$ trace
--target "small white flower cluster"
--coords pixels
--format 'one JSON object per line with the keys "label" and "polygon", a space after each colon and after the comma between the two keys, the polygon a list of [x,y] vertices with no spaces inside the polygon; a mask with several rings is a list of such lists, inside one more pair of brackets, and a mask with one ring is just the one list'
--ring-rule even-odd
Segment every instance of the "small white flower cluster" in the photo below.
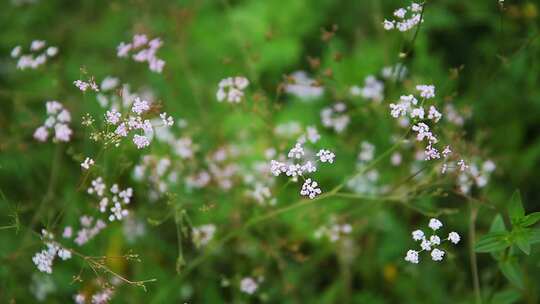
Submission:
{"label": "small white flower cluster", "polygon": [[88,170],[91,166],[95,164],[94,160],[92,158],[86,157],[84,161],[80,164],[83,169]]}
{"label": "small white flower cluster", "polygon": [[254,294],[257,290],[259,286],[259,284],[262,280],[262,278],[258,278],[258,280],[255,279],[251,277],[244,277],[240,282],[240,291],[249,295],[250,295]]}
{"label": "small white flower cluster", "polygon": [[[437,110],[435,106],[431,105],[428,110],[427,115],[423,105],[425,101],[435,97],[435,87],[432,85],[417,85],[416,88],[419,92],[422,99],[421,103],[414,95],[401,95],[399,103],[390,103],[390,113],[394,118],[407,117],[414,121],[418,122],[412,126],[412,130],[417,133],[416,138],[419,141],[427,140],[427,145],[424,152],[425,154],[425,160],[440,159],[442,155],[434,145],[439,142],[437,138],[433,133],[428,125],[421,121],[430,120],[434,123],[437,123],[442,118],[442,114]],[[446,148],[449,149],[442,152],[445,159],[449,156],[450,152],[449,147]]]}
{"label": "small white flower cluster", "polygon": [[54,129],[55,135],[52,142],[67,142],[71,139],[72,131],[68,125],[69,122],[71,122],[71,116],[69,111],[64,108],[62,104],[56,101],[46,101],[46,108],[48,116],[43,125],[37,128],[34,133],[33,137],[40,142],[44,142],[48,139],[49,131]]}
{"label": "small white flower cluster", "polygon": [[127,58],[131,51],[137,52],[132,55],[132,59],[137,62],[147,62],[150,70],[157,73],[161,73],[166,62],[155,55],[163,43],[160,38],[155,38],[151,40],[144,34],[135,34],[132,40],[132,42],[128,43],[122,42],[118,45],[117,50],[117,56],[121,58]]}
{"label": "small white flower cluster", "polygon": [[206,162],[208,166],[208,170],[211,175],[212,180],[216,183],[220,189],[228,191],[233,188],[235,176],[238,172],[239,168],[238,164],[232,159],[240,153],[237,147],[230,145],[221,147],[212,153],[207,158]]}
{"label": "small white flower cluster", "polygon": [[277,124],[275,128],[274,127],[274,132],[277,136],[285,138],[292,138],[296,137],[302,133],[303,128],[301,124],[297,121],[292,121],[288,122],[282,123]]}
{"label": "small white flower cluster", "polygon": [[292,80],[291,83],[287,83],[285,86],[285,92],[289,94],[293,95],[297,97],[301,100],[308,101],[315,99],[319,97],[324,93],[324,89],[322,86],[318,85],[316,81],[312,79],[307,76],[306,72],[302,71],[296,71],[288,78]]}
{"label": "small white flower cluster", "polygon": [[384,99],[384,84],[381,80],[380,82],[374,75],[370,75],[365,78],[364,83],[364,87],[354,86],[350,88],[350,94],[353,96],[360,96],[365,99],[379,103]]}
{"label": "small white flower cluster", "polygon": [[209,172],[205,170],[202,170],[198,172],[190,175],[186,178],[186,184],[189,189],[195,188],[196,189],[200,189],[206,187],[210,183],[212,178]]}
{"label": "small white flower cluster", "polygon": [[[91,182],[91,187],[86,191],[90,194],[94,194],[100,199],[99,204],[99,211],[104,214],[109,208],[110,213],[108,218],[110,222],[117,220],[121,220],[129,214],[128,210],[122,207],[129,204],[133,195],[133,188],[128,188],[123,190],[118,187],[117,183],[112,185],[109,190],[110,194],[106,195],[105,191],[106,187],[105,183],[103,181],[102,177],[98,177]],[[111,203],[112,207],[108,208]]]}
{"label": "small white flower cluster", "polygon": [[230,103],[240,103],[244,98],[244,91],[250,83],[247,78],[240,76],[235,77],[229,77],[224,79],[219,82],[218,86],[218,90],[216,94],[216,97],[219,103],[220,102],[226,101]]}
{"label": "small white flower cluster", "polygon": [[[491,160],[487,160],[480,165],[474,163],[471,164],[468,171],[462,170],[462,167],[458,167],[460,169],[460,173],[458,177],[458,181],[459,189],[464,193],[469,193],[473,185],[475,185],[479,188],[483,188],[488,184],[491,174],[495,171],[496,167],[495,163]],[[460,162],[458,160],[458,166],[459,166]]]}
{"label": "small white flower cluster", "polygon": [[[299,176],[303,178],[306,173],[312,173],[317,171],[317,162],[328,163],[332,164],[334,162],[335,154],[329,150],[321,149],[314,155],[318,158],[313,161],[313,158],[308,156],[304,148],[304,144],[306,143],[306,135],[302,135],[296,143],[294,147],[288,152],[287,156],[290,160],[286,161],[271,160],[270,165],[270,171],[274,176],[278,176],[283,173],[287,176],[292,178],[295,182]],[[303,184],[300,193],[302,195],[313,199],[322,192],[318,185],[318,183],[310,178],[307,178]],[[308,136],[308,140],[315,140],[315,142],[321,137],[312,135]]]}
{"label": "small white flower cluster", "polygon": [[326,225],[322,226],[315,230],[314,235],[315,239],[320,239],[324,237],[328,238],[331,242],[335,242],[339,240],[343,237],[350,234],[352,231],[352,227],[349,223],[342,224],[336,223],[335,218],[331,218],[331,223]]}
{"label": "small white flower cluster", "polygon": [[[185,166],[181,163],[173,159],[171,164],[174,164],[169,171],[163,171],[163,175],[158,175],[156,164],[159,157],[155,157],[150,166],[142,164],[143,165],[136,174],[141,179],[149,179],[154,186],[159,185],[166,188],[168,183],[176,183],[179,176],[184,176],[183,181],[188,190],[201,189],[215,183],[221,190],[228,191],[232,189],[238,176],[239,168],[236,158],[241,151],[233,145],[223,146],[208,154],[203,163],[198,163],[194,157],[194,151],[198,148],[192,142],[190,138],[182,138],[177,141],[173,139],[168,141],[175,154],[177,154],[182,159],[190,159],[190,166]],[[144,173],[150,167],[150,175],[156,175],[158,176],[147,178]],[[151,178],[158,182],[152,182]]]}
{"label": "small white flower cluster", "polygon": [[350,117],[345,113],[347,109],[346,105],[342,102],[338,102],[331,107],[326,107],[322,109],[320,114],[322,123],[325,127],[329,128],[333,128],[335,132],[340,133],[344,131],[350,121]]}
{"label": "small white flower cluster", "polygon": [[456,110],[455,107],[451,104],[447,104],[444,109],[446,120],[455,125],[459,126],[463,126],[465,122],[465,117]]}
{"label": "small white flower cluster", "polygon": [[95,91],[95,92],[99,92],[99,88],[95,81],[92,79],[87,80],[89,81],[77,80],[72,83],[80,90],[80,91],[85,92],[89,89]]}
{"label": "small white flower cluster", "polygon": [[[91,304],[105,304],[109,303],[112,298],[114,291],[112,288],[107,287],[93,294],[91,298],[90,297]],[[73,296],[73,299],[76,304],[87,304],[87,297],[86,295],[82,293],[78,293]]]}
{"label": "small white flower cluster", "polygon": [[189,159],[193,158],[194,154],[198,148],[193,142],[192,138],[188,137],[182,137],[177,139],[176,139],[171,142],[171,146],[173,147],[174,153],[180,157],[182,159]]}
{"label": "small white flower cluster", "polygon": [[[151,136],[154,132],[154,126],[150,120],[142,118],[142,115],[150,109],[150,104],[149,102],[138,97],[135,98],[131,108],[132,115],[124,115],[128,117],[123,117],[122,114],[113,108],[105,114],[106,123],[113,126],[117,126],[114,132],[116,140],[116,146],[119,146],[119,139],[123,137],[127,137],[131,131],[137,132],[137,130],[142,131],[142,134],[134,134],[132,140],[135,145],[139,150],[150,145]],[[172,125],[172,118],[165,113],[160,114],[164,127],[168,127]]]}
{"label": "small white flower cluster", "polygon": [[166,113],[167,112],[164,112],[160,114],[161,122],[162,120],[163,125],[169,127],[173,126],[174,122],[174,118]]}
{"label": "small white flower cluster", "polygon": [[253,198],[258,204],[263,205],[267,203],[270,205],[274,205],[276,202],[276,200],[272,199],[271,200],[272,196],[271,191],[269,187],[263,184],[258,182],[259,183],[255,183],[252,190],[248,192],[249,196]]}
{"label": "small white flower cluster", "polygon": [[400,81],[404,79],[407,75],[408,71],[407,67],[403,64],[402,63],[398,63],[393,66],[386,66],[382,68],[381,73],[382,78],[388,80],[394,81],[396,80]]}
{"label": "small white flower cluster", "polygon": [[385,30],[391,30],[396,29],[402,32],[408,31],[423,21],[421,14],[424,7],[420,4],[412,2],[411,5],[404,8],[400,8],[395,10],[393,14],[397,19],[393,20],[384,19],[383,26]]}
{"label": "small white flower cluster", "polygon": [[39,271],[44,272],[50,274],[52,273],[52,267],[55,257],[57,256],[63,260],[70,259],[72,255],[71,251],[62,247],[56,242],[54,240],[54,235],[43,228],[42,233],[42,239],[47,248],[35,254],[32,259],[33,263],[35,264]]}
{"label": "small white flower cluster", "polygon": [[[26,54],[22,54],[22,46],[16,46],[11,52],[11,58],[19,58],[17,64],[17,69],[24,70],[28,68],[35,69],[42,65],[46,63],[47,59],[55,56],[58,52],[58,48],[54,46],[50,46],[46,48],[46,42],[41,40],[35,40],[31,42],[30,51],[32,53]],[[43,49],[45,49],[41,54],[36,54]]]}
{"label": "small white flower cluster", "polygon": [[145,181],[151,185],[151,189],[149,192],[149,197],[151,201],[155,201],[162,195],[168,191],[170,183],[174,183],[178,181],[178,173],[172,166],[172,160],[168,157],[160,157],[153,155],[144,155],[139,164],[135,166],[133,175],[135,180],[140,181]]}
{"label": "small white flower cluster", "polygon": [[33,273],[31,277],[32,281],[29,287],[29,291],[35,298],[40,303],[45,301],[49,295],[54,293],[57,289],[55,282],[51,276],[38,273]]}
{"label": "small white flower cluster", "polygon": [[[246,193],[247,197],[253,199],[258,204],[262,206],[273,206],[277,204],[277,199],[272,196],[271,187],[276,183],[270,171],[269,161],[276,156],[276,151],[273,147],[265,150],[264,155],[265,160],[259,160],[252,163],[248,167],[243,167],[241,175],[243,178],[244,186],[247,188]],[[307,127],[311,130],[317,132],[313,127]]]}
{"label": "small white flower cluster", "polygon": [[371,169],[364,173],[366,174],[357,175],[350,179],[347,183],[347,187],[356,193],[367,194],[375,194],[380,192],[381,188],[378,184],[379,178],[379,172],[375,169]]}
{"label": "small white flower cluster", "polygon": [[109,303],[112,298],[114,292],[112,288],[104,288],[104,289],[92,295],[91,302],[93,304],[105,304]]}
{"label": "small white flower cluster", "polygon": [[193,227],[192,236],[192,240],[196,247],[198,248],[206,246],[213,238],[216,231],[216,229],[215,225],[211,224],[208,224],[200,226],[196,227]]}
{"label": "small white flower cluster", "polygon": [[138,239],[142,237],[146,234],[146,229],[145,222],[141,219],[137,219],[134,215],[129,215],[123,222],[122,230],[125,237],[128,243],[134,243]]}
{"label": "small white flower cluster", "polygon": [[362,141],[360,145],[360,151],[358,155],[358,159],[361,163],[365,163],[370,161],[373,160],[375,152],[375,146],[371,143],[367,141]]}
{"label": "small white flower cluster", "polygon": [[[90,216],[82,215],[79,220],[82,227],[81,229],[77,231],[77,235],[74,241],[79,247],[85,244],[95,237],[100,232],[106,227],[106,223],[102,220],[97,218],[94,223],[94,218]],[[72,234],[72,230],[70,226],[69,229],[64,229],[64,238],[70,238]]]}
{"label": "small white flower cluster", "polygon": [[[132,104],[132,101],[136,96],[129,91],[129,84],[123,84],[120,88],[119,86],[121,81],[117,78],[112,76],[106,76],[101,82],[99,86],[99,91],[96,95],[96,98],[99,104],[102,108],[114,108],[119,109],[128,105]],[[118,88],[117,90],[114,89]]]}
{"label": "small white flower cluster", "polygon": [[[357,175],[350,179],[347,183],[347,187],[356,193],[369,194],[374,194],[379,192],[379,188],[377,184],[379,177],[379,172],[375,169],[371,169],[367,171],[366,170],[365,174]],[[367,141],[362,141],[360,145],[360,150],[358,154],[357,170],[363,170],[368,163],[374,159],[376,147],[371,143]]]}
{"label": "small white flower cluster", "polygon": [[101,90],[105,91],[109,91],[115,88],[119,85],[119,79],[115,77],[110,76],[106,76],[102,81],[100,87]]}
{"label": "small white flower cluster", "polygon": [[[440,246],[443,242],[448,241],[454,244],[456,244],[460,241],[460,237],[458,233],[454,232],[450,232],[447,238],[443,240],[436,234],[431,235],[428,239],[422,230],[416,230],[412,232],[412,237],[414,241],[419,241],[421,249],[420,251],[412,250],[408,250],[407,255],[406,253],[405,261],[415,264],[419,264],[419,254],[423,251],[427,251],[431,252],[431,257],[433,261],[442,261],[442,260],[446,252],[434,246]],[[431,218],[428,225],[434,232],[440,229],[443,225],[441,221],[437,219]]]}

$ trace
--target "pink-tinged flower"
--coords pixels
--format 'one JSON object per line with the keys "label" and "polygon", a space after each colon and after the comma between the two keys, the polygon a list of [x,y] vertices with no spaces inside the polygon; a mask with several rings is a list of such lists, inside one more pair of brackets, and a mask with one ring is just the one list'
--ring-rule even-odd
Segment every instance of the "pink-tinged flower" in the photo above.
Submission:
{"label": "pink-tinged flower", "polygon": [[150,143],[147,137],[136,134],[135,136],[134,134],[133,141],[135,145],[136,145],[138,149],[141,149],[147,147]]}
{"label": "pink-tinged flower", "polygon": [[37,140],[41,142],[45,142],[48,138],[49,132],[48,132],[46,127],[44,126],[39,126],[35,131],[33,137]]}
{"label": "pink-tinged flower", "polygon": [[137,62],[147,62],[150,70],[154,72],[161,73],[163,70],[165,63],[165,61],[155,56],[157,52],[162,45],[162,41],[158,38],[153,39],[149,41],[147,36],[143,34],[134,35],[132,43],[127,43],[121,42],[117,49],[117,56],[121,58],[128,58],[130,51],[137,52],[132,55],[133,60]]}
{"label": "pink-tinged flower", "polygon": [[59,123],[55,125],[55,139],[59,141],[66,142],[68,142],[69,141],[72,134],[72,130],[65,124],[61,123]]}
{"label": "pink-tinged flower", "polygon": [[127,57],[129,52],[132,48],[132,46],[131,44],[127,44],[123,42],[121,42],[119,46],[117,48],[117,56],[121,58]]}

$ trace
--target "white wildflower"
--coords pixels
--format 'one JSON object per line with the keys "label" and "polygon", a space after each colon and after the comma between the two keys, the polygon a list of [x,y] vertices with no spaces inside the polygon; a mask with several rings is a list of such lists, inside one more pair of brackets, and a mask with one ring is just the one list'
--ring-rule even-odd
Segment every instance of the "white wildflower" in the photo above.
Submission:
{"label": "white wildflower", "polygon": [[443,257],[445,254],[445,252],[436,248],[431,251],[431,256],[434,262],[435,261],[442,261]]}
{"label": "white wildflower", "polygon": [[414,264],[418,264],[419,262],[419,255],[417,251],[413,250],[408,250],[405,259],[405,261],[407,261]]}

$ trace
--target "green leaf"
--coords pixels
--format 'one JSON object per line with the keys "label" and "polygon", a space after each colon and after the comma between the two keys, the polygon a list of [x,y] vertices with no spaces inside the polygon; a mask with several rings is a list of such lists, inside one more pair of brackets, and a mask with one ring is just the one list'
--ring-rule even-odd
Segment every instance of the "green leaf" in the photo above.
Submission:
{"label": "green leaf", "polygon": [[[490,227],[490,232],[506,232],[506,229],[503,218],[500,214],[499,214],[494,217],[494,218]],[[503,258],[504,256],[504,252],[502,251],[497,251],[495,252],[490,252],[490,253],[495,260],[499,260]]]}
{"label": "green leaf", "polygon": [[509,234],[506,232],[490,232],[481,237],[475,244],[475,252],[489,252],[500,251],[510,246],[509,238]]}
{"label": "green leaf", "polygon": [[502,217],[499,213],[494,219],[492,223],[489,231],[492,232],[502,232],[506,231],[506,228]]}
{"label": "green leaf", "polygon": [[536,224],[539,220],[540,222],[540,212],[536,212],[529,214],[524,217],[521,223],[521,226],[526,227]]}
{"label": "green leaf", "polygon": [[530,232],[530,234],[529,243],[531,244],[540,243],[540,229],[535,229]]}
{"label": "green leaf", "polygon": [[518,247],[526,254],[529,255],[530,253],[530,232],[525,230],[515,231],[514,236],[515,242]]}
{"label": "green leaf", "polygon": [[522,203],[521,196],[519,190],[516,190],[513,194],[511,198],[507,208],[512,224],[515,225],[519,223],[525,215],[525,212]]}
{"label": "green leaf", "polygon": [[522,271],[519,265],[515,259],[511,257],[511,258],[508,259],[499,263],[499,268],[503,274],[511,283],[520,288],[523,288],[524,286],[523,276]]}
{"label": "green leaf", "polygon": [[521,299],[522,295],[521,294],[518,290],[512,289],[507,289],[502,291],[495,293],[490,303],[493,304],[511,304],[516,302]]}

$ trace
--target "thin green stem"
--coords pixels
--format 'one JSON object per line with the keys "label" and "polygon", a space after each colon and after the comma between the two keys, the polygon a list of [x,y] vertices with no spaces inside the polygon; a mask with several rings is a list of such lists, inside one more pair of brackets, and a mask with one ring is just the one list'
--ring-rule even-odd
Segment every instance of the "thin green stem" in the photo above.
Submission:
{"label": "thin green stem", "polygon": [[479,279],[479,274],[477,262],[476,254],[474,250],[475,238],[476,233],[475,232],[475,227],[477,216],[478,211],[477,207],[473,205],[472,201],[469,201],[470,212],[469,223],[469,252],[471,268],[475,298],[475,304],[481,304],[482,302],[481,293]]}

